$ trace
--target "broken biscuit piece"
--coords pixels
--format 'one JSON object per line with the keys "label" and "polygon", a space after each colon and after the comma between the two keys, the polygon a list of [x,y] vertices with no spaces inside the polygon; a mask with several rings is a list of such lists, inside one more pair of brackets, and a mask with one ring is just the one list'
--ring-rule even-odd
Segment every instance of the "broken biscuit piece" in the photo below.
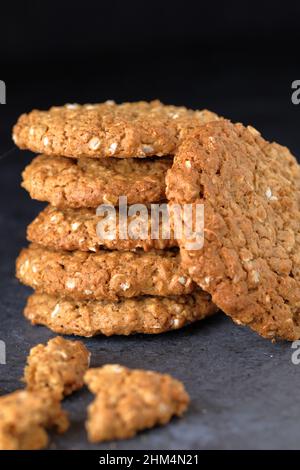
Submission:
{"label": "broken biscuit piece", "polygon": [[60,433],[64,433],[67,429],[69,425],[68,419],[66,413],[61,409],[59,401],[47,393],[41,392],[32,392],[23,390],[19,390],[10,394],[0,397],[0,450],[35,450],[45,448],[48,443],[48,436],[46,430],[54,428]]}
{"label": "broken biscuit piece", "polygon": [[182,383],[168,375],[142,370],[133,370],[117,365],[105,365],[103,368],[89,369],[85,375],[84,379],[91,392],[96,393],[96,398],[88,408],[88,419],[86,424],[89,440],[95,442],[131,438],[139,431],[168,423],[173,416],[181,416],[187,409],[189,402],[189,397]]}
{"label": "broken biscuit piece", "polygon": [[49,392],[59,400],[77,390],[83,386],[83,377],[89,366],[90,358],[90,354],[82,342],[66,340],[61,337],[57,337],[50,340],[46,345],[40,344],[31,349],[24,372],[24,379],[28,390]]}

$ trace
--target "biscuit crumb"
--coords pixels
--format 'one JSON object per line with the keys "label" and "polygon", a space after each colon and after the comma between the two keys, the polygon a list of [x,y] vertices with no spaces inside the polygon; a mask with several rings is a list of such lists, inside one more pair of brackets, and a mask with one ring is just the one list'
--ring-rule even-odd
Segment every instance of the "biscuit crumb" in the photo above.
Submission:
{"label": "biscuit crumb", "polygon": [[[61,337],[57,337],[48,341],[47,345],[39,344],[31,349],[24,372],[24,380],[28,390],[38,392],[38,391],[49,392],[53,396],[59,400],[77,390],[83,386],[83,376],[89,366],[89,362],[90,354],[82,342],[66,340]],[[58,303],[52,313],[52,318],[54,317],[53,313],[57,310],[57,314],[59,310],[59,305]]]}
{"label": "biscuit crumb", "polygon": [[20,390],[0,397],[0,450],[38,450],[46,447],[48,443],[48,436],[46,430],[55,428],[58,433],[64,433],[69,426],[67,415],[60,407],[60,402],[48,393]]}
{"label": "biscuit crumb", "polygon": [[97,396],[88,409],[88,419],[86,425],[89,441],[96,442],[131,438],[140,431],[151,428],[157,425],[166,425],[173,416],[182,416],[189,404],[189,397],[182,383],[168,375],[151,371],[139,370],[132,370],[115,364],[111,364],[97,369],[89,369],[85,375],[85,382],[91,391]]}

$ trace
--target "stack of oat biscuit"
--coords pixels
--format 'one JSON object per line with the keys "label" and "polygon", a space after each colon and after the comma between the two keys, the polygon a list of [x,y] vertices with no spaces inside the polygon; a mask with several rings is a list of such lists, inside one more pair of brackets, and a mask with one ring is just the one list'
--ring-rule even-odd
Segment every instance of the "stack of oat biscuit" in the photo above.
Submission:
{"label": "stack of oat biscuit", "polygon": [[[193,111],[173,106],[165,106],[158,102],[127,103],[120,105],[110,102],[94,105],[70,105],[52,108],[48,111],[36,111],[21,116],[14,129],[13,138],[18,147],[40,153],[23,172],[23,186],[32,198],[50,203],[28,227],[27,237],[31,244],[21,252],[17,261],[17,275],[21,282],[32,287],[36,291],[28,300],[24,315],[33,323],[45,325],[55,332],[85,336],[142,333],[158,333],[182,327],[186,324],[203,318],[217,311],[210,296],[198,287],[180,266],[178,250],[174,237],[163,239],[162,232],[155,240],[151,234],[150,205],[165,200],[165,174],[171,166],[173,155],[186,132],[210,121],[217,120],[217,116],[207,111]],[[144,204],[149,213],[147,238],[126,236],[118,224],[119,215],[116,211],[116,232],[110,239],[100,234],[97,227],[107,213],[96,214],[96,209],[102,205],[118,206],[120,197],[127,197],[127,205]],[[127,219],[128,224],[135,220],[136,214]]]}

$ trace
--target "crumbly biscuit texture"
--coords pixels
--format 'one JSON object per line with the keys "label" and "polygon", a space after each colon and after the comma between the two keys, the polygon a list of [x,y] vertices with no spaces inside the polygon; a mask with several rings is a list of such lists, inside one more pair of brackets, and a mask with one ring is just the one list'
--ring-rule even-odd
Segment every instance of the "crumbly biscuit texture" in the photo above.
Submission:
{"label": "crumbly biscuit texture", "polygon": [[83,377],[89,366],[90,354],[82,342],[67,340],[61,337],[57,337],[48,341],[46,345],[40,344],[31,349],[24,372],[24,381],[29,391],[41,391],[49,393],[58,399],[61,399],[79,389],[83,386]]}
{"label": "crumbly biscuit texture", "polygon": [[300,338],[300,318],[299,314],[300,298],[300,229],[299,192],[300,170],[296,160],[285,147],[265,141],[257,131],[251,127],[246,128],[239,124],[234,125],[226,120],[205,125],[182,144],[175,157],[174,164],[167,177],[167,191],[171,204],[180,203],[204,204],[205,222],[205,239],[203,249],[191,250],[186,239],[179,240],[183,266],[200,286],[212,295],[212,301],[239,324],[248,325],[263,336],[272,339],[278,338],[292,340]]}
{"label": "crumbly biscuit texture", "polygon": [[118,205],[120,196],[126,196],[128,204],[147,204],[165,199],[165,174],[172,164],[172,159],[168,158],[151,159],[95,159],[83,158],[76,160],[56,156],[52,157],[43,155],[39,155],[26,167],[22,174],[23,180],[22,185],[29,193],[31,198],[48,202],[54,206],[62,208],[74,208],[91,207],[95,208],[102,204]]}
{"label": "crumbly biscuit texture", "polygon": [[132,438],[137,432],[159,425],[166,425],[173,416],[182,416],[189,404],[189,397],[182,383],[168,375],[150,371],[140,370],[132,370],[115,364],[111,364],[98,369],[90,369],[85,376],[85,381],[89,388],[97,396],[88,409],[88,419],[86,424],[89,440],[93,442]]}
{"label": "crumbly biscuit texture", "polygon": [[180,266],[178,254],[170,251],[156,252],[130,252],[104,251],[96,253],[76,252],[59,252],[46,249],[37,245],[31,245],[21,252],[17,260],[17,276],[21,282],[39,291],[54,295],[80,300],[115,300],[125,297],[129,298],[141,295],[155,295],[164,296],[188,294],[193,291],[195,285]]}
{"label": "crumbly biscuit texture", "polygon": [[135,251],[141,249],[145,251],[166,249],[177,246],[169,220],[167,211],[163,210],[163,218],[151,218],[151,211],[147,210],[146,216],[136,213],[124,219],[117,210],[112,209],[109,213],[97,215],[95,209],[69,209],[61,210],[48,205],[27,228],[27,240],[51,249],[71,251],[75,250],[96,252],[104,248],[123,251]]}
{"label": "crumbly biscuit texture", "polygon": [[[145,296],[113,302],[105,301],[72,301],[40,293],[36,293],[29,297],[24,313],[26,318],[33,324],[43,325],[60,334],[75,335],[89,337],[102,334],[107,336],[116,335],[127,335],[139,333],[148,334],[157,334],[179,329],[190,323],[203,319],[215,313],[217,308],[211,301],[210,295],[199,289],[193,293],[185,296],[167,297],[157,297]],[[38,383],[44,380],[48,383],[52,381],[42,376]],[[44,370],[43,366],[38,363],[36,368]],[[74,383],[73,372],[71,378]],[[80,368],[80,379],[82,369]]]}
{"label": "crumbly biscuit texture", "polygon": [[48,436],[46,430],[54,428],[57,432],[62,433],[66,431],[69,425],[67,416],[60,406],[60,402],[47,393],[35,392],[20,390],[7,395],[0,397],[0,450],[35,450],[45,448],[48,443]]}
{"label": "crumbly biscuit texture", "polygon": [[166,106],[158,101],[149,102],[125,103],[118,105],[113,102],[109,102],[93,105],[68,105],[60,107],[53,107],[47,111],[34,110],[28,114],[23,114],[19,119],[13,130],[13,139],[17,146],[23,149],[28,149],[34,152],[78,158],[87,156],[95,158],[104,157],[140,157],[169,155],[173,154],[181,138],[186,130],[218,118],[215,114],[205,110],[197,111],[188,110],[184,107]]}

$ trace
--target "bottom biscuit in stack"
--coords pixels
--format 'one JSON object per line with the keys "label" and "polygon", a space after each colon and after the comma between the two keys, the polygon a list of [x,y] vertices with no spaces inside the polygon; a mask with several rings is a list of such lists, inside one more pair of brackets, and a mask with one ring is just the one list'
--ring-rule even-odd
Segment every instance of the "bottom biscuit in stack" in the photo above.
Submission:
{"label": "bottom biscuit in stack", "polygon": [[150,334],[157,334],[181,328],[186,325],[209,316],[216,312],[216,308],[211,301],[210,296],[203,291],[198,290],[189,295],[166,297],[144,296],[121,300],[116,302],[104,301],[78,301],[51,296],[47,294],[36,293],[29,297],[24,313],[26,318],[33,324],[44,325],[56,333],[89,337],[101,334],[106,336],[117,335],[127,335],[139,333]]}

